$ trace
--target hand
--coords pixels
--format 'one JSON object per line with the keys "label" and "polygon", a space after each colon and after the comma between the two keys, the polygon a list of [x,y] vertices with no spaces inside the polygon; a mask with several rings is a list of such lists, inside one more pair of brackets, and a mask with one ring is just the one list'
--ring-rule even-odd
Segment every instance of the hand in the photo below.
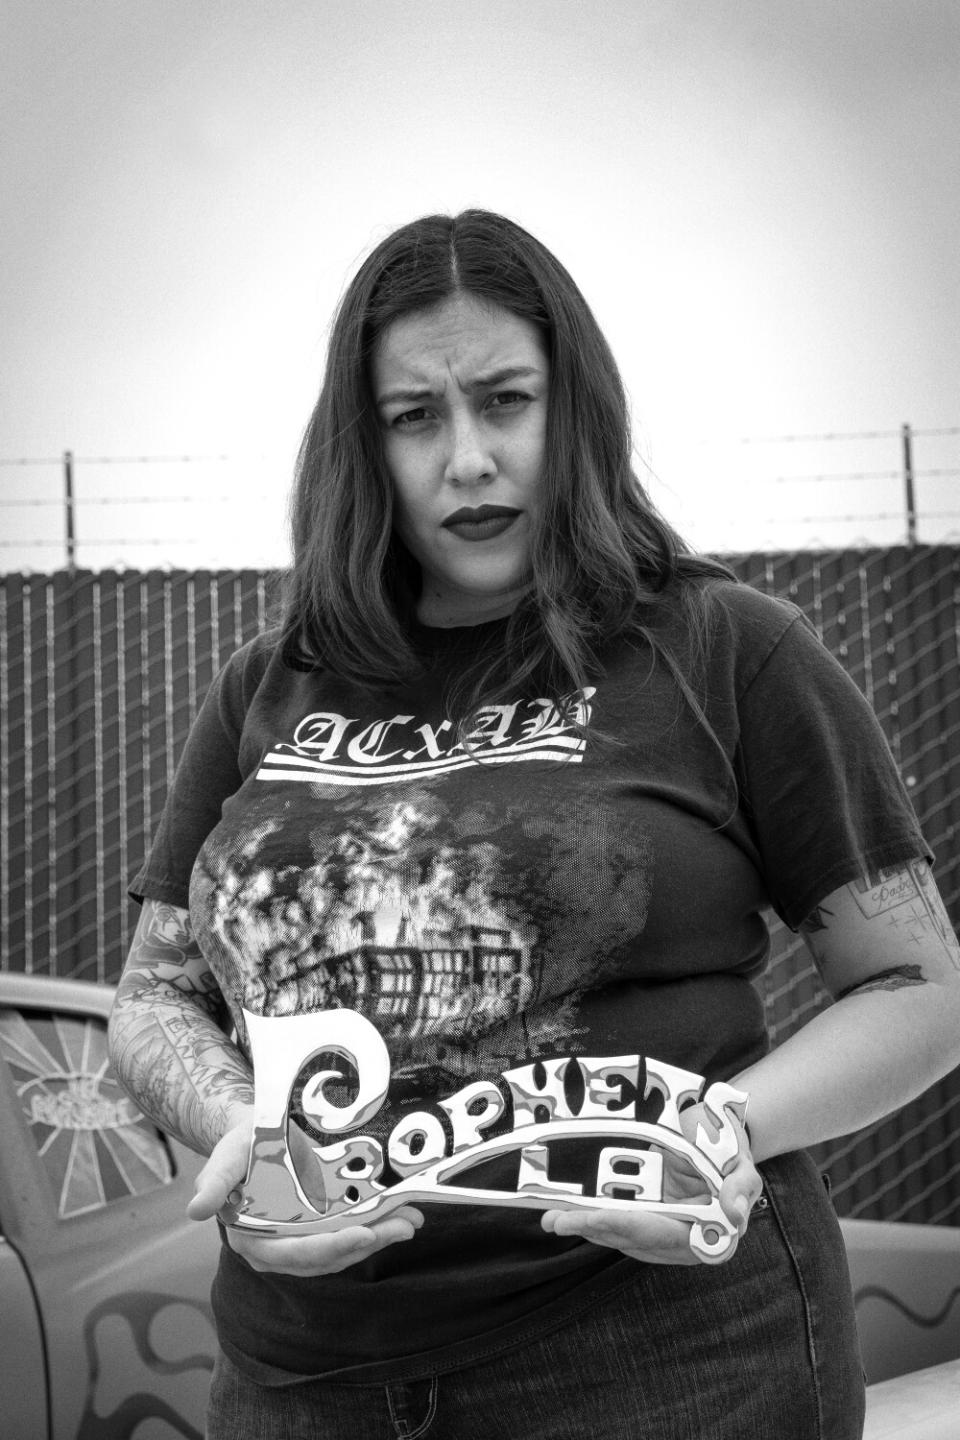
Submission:
{"label": "hand", "polygon": [[[352,1226],[327,1234],[269,1237],[227,1228],[227,1242],[254,1270],[286,1273],[303,1277],[336,1273],[362,1261],[391,1244],[411,1239],[423,1223],[422,1212],[406,1205],[382,1221]],[[186,1208],[189,1218],[199,1221],[213,1217],[224,1207],[231,1192],[243,1183],[246,1173],[253,1120],[251,1110],[225,1133],[197,1177],[194,1197]],[[305,1148],[310,1144],[301,1131],[291,1124],[289,1134],[291,1149]],[[309,1174],[307,1166],[299,1172]]]}
{"label": "hand", "polygon": [[[562,1236],[580,1236],[588,1241],[620,1250],[629,1257],[646,1263],[688,1265],[703,1263],[689,1248],[690,1223],[632,1208],[629,1201],[619,1210],[546,1210],[540,1223],[547,1232]],[[723,1259],[730,1259],[747,1227],[750,1213],[762,1190],[762,1180],[753,1163],[745,1130],[733,1116],[732,1121],[739,1133],[740,1147],[738,1155],[728,1163],[718,1196],[725,1214],[737,1226],[738,1236]],[[669,1151],[664,1153],[664,1199],[691,1201],[710,1198],[703,1181],[693,1169]],[[685,1137],[693,1142],[699,1121],[710,1135],[716,1131],[701,1102],[681,1112],[681,1124]]]}

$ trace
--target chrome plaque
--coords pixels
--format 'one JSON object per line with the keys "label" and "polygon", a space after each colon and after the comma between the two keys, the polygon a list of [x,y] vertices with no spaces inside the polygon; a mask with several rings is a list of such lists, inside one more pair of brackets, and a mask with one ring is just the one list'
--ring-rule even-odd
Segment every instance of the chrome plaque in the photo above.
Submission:
{"label": "chrome plaque", "polygon": [[[290,1236],[328,1232],[381,1219],[404,1204],[447,1203],[546,1209],[639,1209],[690,1223],[689,1249],[704,1263],[725,1260],[737,1242],[738,1230],[719,1204],[722,1179],[740,1154],[740,1132],[748,1096],[723,1081],[704,1088],[702,1075],[640,1055],[551,1058],[502,1072],[501,1084],[477,1080],[436,1105],[438,1112],[423,1110],[402,1116],[385,1143],[358,1131],[378,1113],[387,1096],[391,1070],[386,1044],[372,1023],[357,1012],[338,1009],[304,1015],[265,1017],[244,1011],[254,1067],[254,1125],[246,1177],[219,1215],[226,1226],[264,1236]],[[348,1104],[334,1104],[326,1086],[344,1078],[341,1069],[320,1070],[304,1084],[300,1104],[306,1119],[324,1133],[343,1138],[317,1146],[298,1128],[295,1164],[288,1133],[290,1103],[297,1078],[316,1057],[333,1055],[351,1067],[358,1077]],[[593,1194],[584,1194],[584,1185],[549,1178],[551,1144],[576,1137],[610,1141],[599,1151]],[[479,1164],[518,1151],[519,1167],[514,1191],[451,1184]],[[685,1199],[664,1197],[664,1160],[672,1155],[710,1198]],[[636,1090],[644,1074],[644,1100],[658,1092],[663,1104],[655,1122],[633,1119],[634,1101],[624,1099],[624,1080]],[[699,1121],[693,1143],[681,1132],[680,1111],[687,1101],[702,1101],[713,1133]],[[574,1114],[564,1084],[571,1064],[579,1068],[583,1094]],[[511,1131],[486,1139],[482,1138],[511,1105]],[[387,1162],[399,1179],[388,1185],[379,1181]]]}

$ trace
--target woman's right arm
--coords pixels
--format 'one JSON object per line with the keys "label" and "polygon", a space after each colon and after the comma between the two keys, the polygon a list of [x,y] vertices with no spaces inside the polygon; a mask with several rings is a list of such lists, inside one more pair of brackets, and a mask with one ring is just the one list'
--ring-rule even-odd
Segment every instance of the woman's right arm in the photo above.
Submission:
{"label": "woman's right arm", "polygon": [[[229,1014],[223,996],[194,938],[187,910],[147,899],[144,905],[113,1007],[109,1029],[111,1056],[119,1081],[147,1116],[195,1151],[210,1157],[198,1176],[195,1196],[187,1212],[196,1221],[214,1217],[245,1174],[253,1121],[253,1085],[251,1069],[228,1037]],[[338,1272],[399,1241],[411,1239],[424,1220],[420,1211],[404,1206],[385,1220],[332,1233],[265,1239],[240,1231],[228,1232],[229,1243],[254,1269],[308,1276]]]}
{"label": "woman's right arm", "polygon": [[111,1056],[119,1081],[146,1115],[193,1150],[208,1156],[227,1130],[249,1114],[254,1099],[251,1069],[228,1037],[229,1015],[223,997],[192,932],[187,910],[147,898],[142,911],[115,1000],[109,1027]]}

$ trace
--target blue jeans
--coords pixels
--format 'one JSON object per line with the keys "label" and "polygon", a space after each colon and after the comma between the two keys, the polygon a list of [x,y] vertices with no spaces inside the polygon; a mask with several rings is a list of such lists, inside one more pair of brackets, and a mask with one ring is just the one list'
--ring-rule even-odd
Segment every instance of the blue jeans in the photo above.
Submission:
{"label": "blue jeans", "polygon": [[407,1377],[390,1382],[308,1380],[280,1387],[261,1387],[221,1356],[212,1380],[208,1440],[539,1440],[861,1440],[864,1403],[863,1384],[842,1238],[820,1181],[809,1173],[799,1186],[797,1166],[773,1164],[767,1170],[766,1192],[732,1261],[721,1266],[671,1267],[627,1263],[622,1286],[585,1305],[575,1319],[528,1339],[505,1350],[492,1336],[487,1352],[466,1368],[446,1370],[429,1356],[411,1358]]}

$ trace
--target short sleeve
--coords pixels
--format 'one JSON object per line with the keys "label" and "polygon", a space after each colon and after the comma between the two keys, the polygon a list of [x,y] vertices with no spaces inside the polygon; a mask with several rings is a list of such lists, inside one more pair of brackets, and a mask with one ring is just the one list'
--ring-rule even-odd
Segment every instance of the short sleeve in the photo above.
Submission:
{"label": "short sleeve", "polygon": [[766,657],[739,700],[740,733],[738,762],[743,804],[756,839],[767,888],[774,910],[795,930],[828,894],[862,875],[931,856],[889,746],[874,712],[851,678],[820,641],[809,624],[799,613]]}
{"label": "short sleeve", "polygon": [[243,780],[239,760],[244,711],[244,651],[233,656],[214,679],[188,735],[147,858],[131,882],[128,893],[138,902],[147,897],[188,909],[190,877],[195,859],[204,841],[220,820],[224,802],[238,790]]}

